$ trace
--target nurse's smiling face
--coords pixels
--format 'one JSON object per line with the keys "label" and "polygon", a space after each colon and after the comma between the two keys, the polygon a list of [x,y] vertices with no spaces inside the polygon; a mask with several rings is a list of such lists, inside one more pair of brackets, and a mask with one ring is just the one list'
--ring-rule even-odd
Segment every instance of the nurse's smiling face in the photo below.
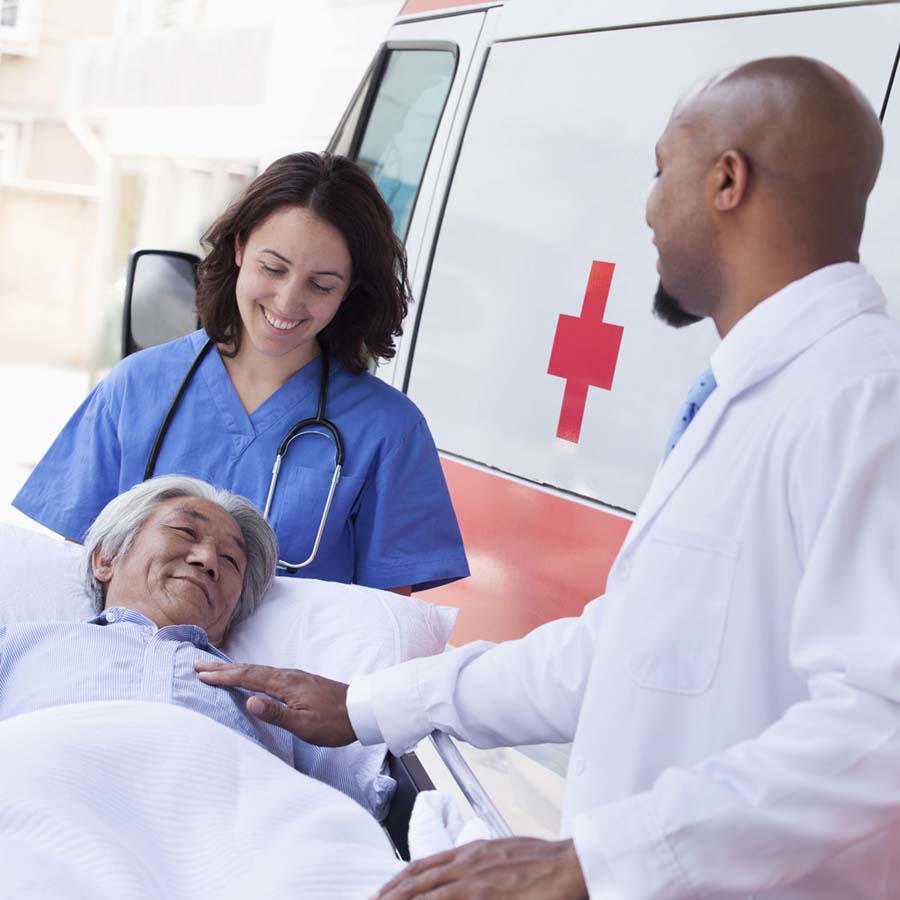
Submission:
{"label": "nurse's smiling face", "polygon": [[291,371],[301,368],[320,353],[315,336],[331,322],[351,284],[352,262],[345,240],[335,227],[306,208],[293,206],[277,210],[252,231],[245,244],[235,246],[235,260],[239,270],[236,286],[236,297],[244,332],[239,357],[249,353],[274,359]]}

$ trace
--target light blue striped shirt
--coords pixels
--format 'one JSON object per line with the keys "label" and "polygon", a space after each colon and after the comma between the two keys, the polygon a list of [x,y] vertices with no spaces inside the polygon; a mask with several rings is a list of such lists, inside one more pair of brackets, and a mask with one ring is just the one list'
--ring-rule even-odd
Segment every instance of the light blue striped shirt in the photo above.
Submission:
{"label": "light blue striped shirt", "polygon": [[0,719],[52,706],[99,700],[138,700],[179,705],[206,715],[253,740],[292,766],[294,762],[293,738],[288,732],[249,715],[244,708],[249,693],[239,689],[217,687],[200,682],[192,665],[196,659],[231,661],[209,642],[205,631],[196,625],[178,625],[159,628],[142,613],[116,606],[85,623],[25,623],[0,626]]}

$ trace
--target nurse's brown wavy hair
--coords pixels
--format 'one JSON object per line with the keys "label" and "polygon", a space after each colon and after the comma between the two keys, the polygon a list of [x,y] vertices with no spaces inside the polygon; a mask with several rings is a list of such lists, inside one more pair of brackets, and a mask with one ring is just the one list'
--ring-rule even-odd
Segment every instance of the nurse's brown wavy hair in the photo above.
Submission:
{"label": "nurse's brown wavy hair", "polygon": [[254,180],[205,233],[200,243],[208,251],[198,268],[197,311],[203,328],[216,343],[230,345],[231,356],[240,349],[243,330],[235,293],[239,269],[235,261],[236,240],[244,246],[252,231],[273,213],[287,207],[305,207],[335,227],[344,237],[352,262],[351,286],[331,323],[318,335],[323,347],[354,375],[363,372],[372,360],[389,359],[395,355],[394,338],[402,334],[401,324],[407,313],[410,296],[405,249],[394,233],[392,212],[365,171],[346,157],[326,153],[302,152],[279,158]]}

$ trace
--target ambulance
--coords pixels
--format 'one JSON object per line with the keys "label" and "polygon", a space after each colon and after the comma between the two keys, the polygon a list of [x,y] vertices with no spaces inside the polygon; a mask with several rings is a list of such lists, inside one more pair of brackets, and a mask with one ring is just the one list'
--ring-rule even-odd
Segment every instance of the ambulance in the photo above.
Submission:
{"label": "ambulance", "polygon": [[514,638],[555,617],[578,615],[586,603],[604,592],[606,576],[657,466],[674,416],[695,376],[705,369],[718,338],[710,321],[676,332],[652,316],[656,256],[643,212],[655,170],[654,146],[680,93],[721,70],[763,56],[798,54],[820,58],[859,85],[883,120],[886,150],[881,174],[869,206],[861,259],[887,291],[897,317],[900,307],[900,87],[891,91],[900,51],[900,3],[721,0],[606,2],[599,0],[515,0],[477,4],[448,0],[408,0],[388,33],[333,138],[330,149],[353,157],[370,172],[394,211],[397,230],[406,242],[414,300],[395,359],[378,375],[409,394],[425,415],[438,445],[472,569],[471,578],[428,593],[428,599],[461,607],[453,641]]}

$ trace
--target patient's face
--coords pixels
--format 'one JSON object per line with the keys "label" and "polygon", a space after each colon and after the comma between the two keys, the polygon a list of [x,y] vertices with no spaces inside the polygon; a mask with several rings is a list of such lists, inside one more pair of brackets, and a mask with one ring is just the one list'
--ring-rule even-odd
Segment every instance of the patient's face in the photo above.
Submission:
{"label": "patient's face", "polygon": [[103,560],[96,551],[92,562],[95,574],[106,586],[105,607],[122,606],[141,612],[161,627],[178,624],[195,624],[205,629],[211,643],[220,644],[242,590],[246,557],[241,530],[231,515],[215,503],[195,498],[176,498],[160,503],[141,527],[127,553],[113,562]]}

